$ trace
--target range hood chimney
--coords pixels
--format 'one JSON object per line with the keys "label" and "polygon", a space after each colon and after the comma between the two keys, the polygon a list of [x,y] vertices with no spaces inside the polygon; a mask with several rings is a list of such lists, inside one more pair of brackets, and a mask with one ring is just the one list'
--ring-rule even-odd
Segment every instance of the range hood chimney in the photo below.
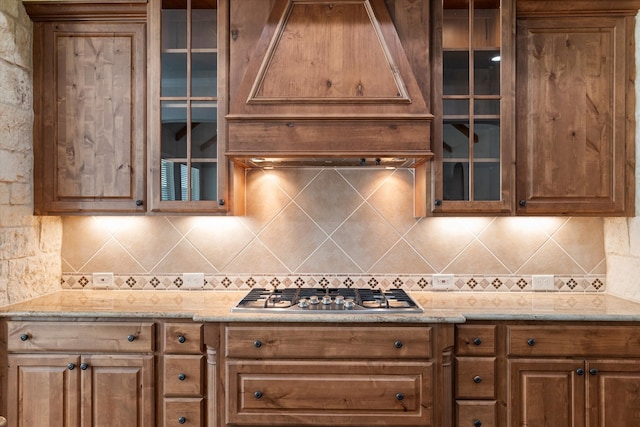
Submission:
{"label": "range hood chimney", "polygon": [[[405,167],[423,163],[433,155],[430,146],[431,123],[433,119],[406,55],[384,0],[276,0],[248,63],[240,66],[245,72],[230,100],[229,112],[227,116],[228,134],[226,155],[237,163],[246,167],[283,166],[380,166]],[[231,49],[234,50],[234,25],[231,21]]]}

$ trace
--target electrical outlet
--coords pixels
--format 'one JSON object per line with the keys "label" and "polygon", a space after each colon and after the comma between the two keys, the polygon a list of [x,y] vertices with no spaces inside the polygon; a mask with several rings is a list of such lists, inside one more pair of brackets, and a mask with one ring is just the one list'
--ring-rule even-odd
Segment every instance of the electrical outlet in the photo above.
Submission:
{"label": "electrical outlet", "polygon": [[555,290],[554,279],[554,275],[532,275],[532,287],[534,291],[551,291]]}
{"label": "electrical outlet", "polygon": [[433,290],[454,290],[454,274],[432,274],[432,284]]}
{"label": "electrical outlet", "polygon": [[183,273],[182,277],[183,283],[180,289],[202,289],[204,286],[204,273]]}
{"label": "electrical outlet", "polygon": [[107,289],[113,285],[113,272],[96,272],[98,273],[93,273],[92,278],[93,288],[98,289]]}

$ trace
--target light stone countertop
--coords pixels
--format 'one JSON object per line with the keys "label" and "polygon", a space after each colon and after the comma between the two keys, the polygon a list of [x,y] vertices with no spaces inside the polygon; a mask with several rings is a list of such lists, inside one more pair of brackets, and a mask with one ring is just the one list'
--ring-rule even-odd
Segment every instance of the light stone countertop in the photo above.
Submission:
{"label": "light stone countertop", "polygon": [[634,302],[600,293],[541,293],[525,292],[521,293],[487,292],[410,292],[411,296],[423,307],[424,313],[395,314],[333,313],[232,313],[231,308],[245,295],[247,291],[127,291],[123,290],[103,291],[92,290],[88,291],[64,290],[0,308],[0,317],[59,318],[70,317],[111,318],[183,318],[198,321],[225,322],[321,322],[398,323],[461,323],[467,320],[549,320],[572,321],[640,321],[640,303]]}

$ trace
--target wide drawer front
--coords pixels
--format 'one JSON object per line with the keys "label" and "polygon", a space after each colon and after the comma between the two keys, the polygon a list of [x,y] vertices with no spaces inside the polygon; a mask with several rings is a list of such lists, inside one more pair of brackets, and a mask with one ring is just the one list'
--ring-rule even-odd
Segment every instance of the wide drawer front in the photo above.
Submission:
{"label": "wide drawer front", "polygon": [[225,328],[226,346],[225,357],[232,358],[363,358],[369,359],[374,358],[431,358],[431,327],[351,327],[347,328],[331,327],[261,327],[228,326]]}
{"label": "wide drawer front", "polygon": [[624,357],[640,357],[640,328],[628,326],[547,326],[523,326],[511,326],[507,328],[508,338],[508,346],[507,351],[510,356],[553,356],[594,357],[598,356],[613,357],[617,356]]}
{"label": "wide drawer front", "polygon": [[431,425],[432,412],[433,366],[431,362],[408,362],[402,363],[386,362],[363,364],[348,362],[332,362],[330,367],[325,363],[273,361],[228,361],[226,365],[228,390],[226,395],[227,423],[245,425],[404,425]]}
{"label": "wide drawer front", "polygon": [[79,351],[102,352],[154,352],[154,323],[118,322],[38,322],[8,321],[8,351]]}

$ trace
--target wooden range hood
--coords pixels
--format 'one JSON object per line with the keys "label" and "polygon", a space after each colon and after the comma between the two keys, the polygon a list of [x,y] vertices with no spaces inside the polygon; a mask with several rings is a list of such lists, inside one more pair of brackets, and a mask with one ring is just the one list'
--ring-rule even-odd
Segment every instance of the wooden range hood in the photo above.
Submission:
{"label": "wooden range hood", "polygon": [[[365,158],[367,164],[413,166],[431,158],[430,140],[432,116],[415,76],[384,0],[276,0],[250,58],[236,92],[232,93],[227,117],[228,133],[226,155],[239,164],[251,167],[274,163],[292,166],[323,165],[335,166],[361,164]],[[257,164],[251,159],[260,159],[265,163]],[[233,50],[233,25],[231,30]]]}

